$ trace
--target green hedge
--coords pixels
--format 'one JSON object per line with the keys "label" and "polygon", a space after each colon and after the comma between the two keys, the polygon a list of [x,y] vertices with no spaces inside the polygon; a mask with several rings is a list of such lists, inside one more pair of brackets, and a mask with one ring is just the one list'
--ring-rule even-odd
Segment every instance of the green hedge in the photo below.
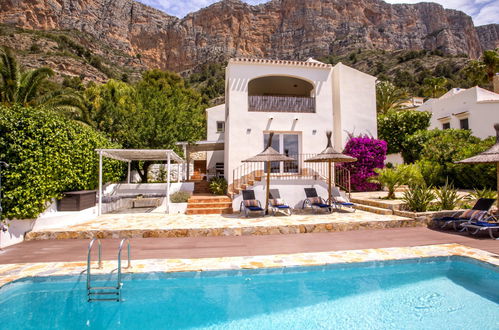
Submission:
{"label": "green hedge", "polygon": [[[94,149],[101,148],[115,148],[120,146],[111,143],[101,134],[84,124],[70,120],[63,116],[46,110],[27,108],[18,106],[12,107],[0,106],[0,159],[9,163],[10,167],[2,172],[3,192],[3,197],[2,205],[4,209],[3,218],[14,219],[34,218],[44,211],[48,203],[54,198],[60,198],[64,191],[95,189],[98,184],[98,156]],[[122,177],[124,168],[122,162],[111,160],[104,160],[104,181],[117,181]]]}

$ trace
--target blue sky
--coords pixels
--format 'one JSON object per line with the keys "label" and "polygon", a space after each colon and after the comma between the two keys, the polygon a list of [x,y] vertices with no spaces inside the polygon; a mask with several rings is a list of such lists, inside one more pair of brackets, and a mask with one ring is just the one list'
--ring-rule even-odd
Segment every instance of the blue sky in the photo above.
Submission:
{"label": "blue sky", "polygon": [[[499,0],[438,0],[433,2],[442,4],[446,8],[462,10],[473,18],[475,25],[481,25],[493,23],[499,23]],[[219,0],[137,0],[139,1],[161,10],[171,15],[183,17],[189,13],[200,9],[218,1]],[[416,3],[422,1],[411,0],[399,1],[401,0],[385,0],[390,3]],[[269,0],[242,0],[250,4],[259,4],[267,2]]]}

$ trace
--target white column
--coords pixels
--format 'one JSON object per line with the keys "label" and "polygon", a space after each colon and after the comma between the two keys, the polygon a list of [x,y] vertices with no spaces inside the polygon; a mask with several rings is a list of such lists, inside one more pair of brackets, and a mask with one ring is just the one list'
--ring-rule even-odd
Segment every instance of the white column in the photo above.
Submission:
{"label": "white column", "polygon": [[179,163],[177,163],[177,182],[180,183],[181,179],[181,164]]}
{"label": "white column", "polygon": [[128,172],[127,179],[127,183],[130,184],[131,178],[131,161],[128,161]]}
{"label": "white column", "polygon": [[99,217],[102,213],[102,206],[103,182],[102,174],[103,168],[102,155],[102,151],[99,151],[99,190],[98,209],[98,215]]}
{"label": "white column", "polygon": [[167,180],[166,203],[166,213],[169,214],[170,193],[170,180],[171,162],[171,156],[169,152],[168,151],[167,158]]}

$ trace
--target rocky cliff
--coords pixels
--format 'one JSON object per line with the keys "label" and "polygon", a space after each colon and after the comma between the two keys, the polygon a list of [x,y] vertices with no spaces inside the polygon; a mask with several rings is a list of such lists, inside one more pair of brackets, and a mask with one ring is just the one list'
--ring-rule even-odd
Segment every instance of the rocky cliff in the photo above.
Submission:
{"label": "rocky cliff", "polygon": [[192,68],[199,64],[232,56],[243,56],[298,59],[344,53],[357,49],[415,49],[439,50],[451,54],[466,54],[471,57],[477,57],[483,48],[497,45],[497,25],[479,28],[477,32],[470,17],[459,11],[446,9],[435,3],[403,4],[391,5],[380,0],[274,0],[262,5],[252,6],[237,0],[224,0],[180,19],[131,0],[1,0],[0,5],[0,22],[24,28],[40,30],[75,30],[89,34],[100,42],[129,56],[137,58],[147,66],[180,71]]}
{"label": "rocky cliff", "polygon": [[490,25],[479,26],[476,28],[479,39],[483,49],[486,50],[499,48],[499,24],[488,24]]}

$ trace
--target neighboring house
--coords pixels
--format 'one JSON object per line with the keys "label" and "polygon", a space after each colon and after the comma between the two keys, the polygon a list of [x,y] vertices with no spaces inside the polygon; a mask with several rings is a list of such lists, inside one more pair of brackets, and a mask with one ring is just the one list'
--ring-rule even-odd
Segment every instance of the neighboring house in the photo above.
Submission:
{"label": "neighboring house", "polygon": [[419,111],[428,111],[432,113],[430,128],[447,129],[451,128],[456,129],[470,129],[473,135],[483,139],[484,138],[495,135],[495,131],[493,127],[494,123],[499,122],[499,94],[484,89],[479,87],[474,87],[467,89],[454,88],[439,98],[426,101],[423,105],[418,108]]}
{"label": "neighboring house", "polygon": [[401,102],[401,107],[404,109],[408,110],[410,109],[414,109],[420,106],[424,103],[424,98],[422,97],[412,97],[410,98],[402,103]]}
{"label": "neighboring house", "polygon": [[[350,133],[377,136],[375,85],[376,78],[344,65],[340,63],[334,66],[310,59],[304,62],[280,60],[231,59],[226,69],[226,83],[225,104],[207,109],[207,141],[200,141],[189,146],[190,150],[207,151],[207,172],[208,176],[220,173],[220,166],[232,190],[237,192],[247,177],[264,172],[263,164],[242,163],[242,161],[259,153],[263,150],[270,131],[275,132],[273,143],[273,147],[280,152],[295,158],[296,162],[271,164],[273,178],[292,179],[296,184],[302,179],[321,181],[323,177],[302,160],[321,151],[326,147],[326,131],[333,131],[333,144],[338,151],[342,151]],[[298,194],[303,194],[303,189],[297,188]]]}

